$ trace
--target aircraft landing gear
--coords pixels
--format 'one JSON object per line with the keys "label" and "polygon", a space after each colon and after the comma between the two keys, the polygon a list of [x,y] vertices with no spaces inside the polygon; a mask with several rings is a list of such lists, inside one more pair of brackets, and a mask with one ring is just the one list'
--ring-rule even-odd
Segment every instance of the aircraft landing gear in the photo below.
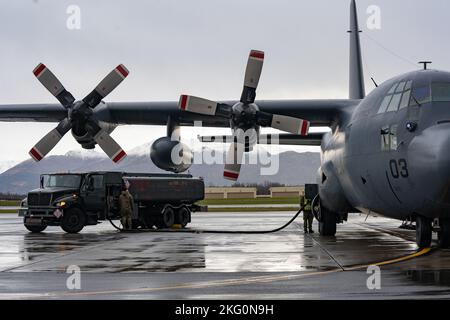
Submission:
{"label": "aircraft landing gear", "polygon": [[330,211],[323,206],[321,205],[319,208],[318,220],[319,222],[319,232],[321,236],[335,236],[336,232],[337,218],[335,213],[331,211]]}
{"label": "aircraft landing gear", "polygon": [[422,216],[417,216],[416,219],[416,242],[419,248],[427,248],[431,246],[432,236],[432,219]]}
{"label": "aircraft landing gear", "polygon": [[449,248],[450,246],[450,219],[445,219],[441,218],[439,222],[440,226],[440,230],[438,233],[438,238],[439,246],[442,248]]}

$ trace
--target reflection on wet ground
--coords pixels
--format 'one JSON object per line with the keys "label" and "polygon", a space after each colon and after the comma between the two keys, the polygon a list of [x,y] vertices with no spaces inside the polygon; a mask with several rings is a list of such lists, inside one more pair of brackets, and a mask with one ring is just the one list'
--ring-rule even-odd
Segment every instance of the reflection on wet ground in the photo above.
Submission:
{"label": "reflection on wet ground", "polygon": [[410,270],[406,272],[407,278],[419,283],[429,285],[450,286],[450,270]]}
{"label": "reflection on wet ground", "polygon": [[[296,222],[285,230],[272,234],[243,235],[173,233],[140,233],[128,234],[118,233],[107,224],[86,228],[84,232],[75,235],[62,233],[57,227],[45,233],[37,234],[27,233],[19,223],[0,229],[0,268],[4,271],[61,271],[69,265],[76,264],[86,272],[149,272],[162,271],[236,272],[240,271],[267,272],[322,270],[374,261],[380,261],[414,252],[417,248],[410,242],[354,223],[342,225],[336,238],[322,238],[317,235],[304,235],[300,224]],[[289,219],[291,213],[280,213],[258,214],[198,214],[190,227],[194,229],[220,229],[233,230],[237,228],[251,230],[258,228],[266,230],[280,225]]]}
{"label": "reflection on wet ground", "polygon": [[[119,233],[107,223],[85,228],[82,233],[74,235],[66,234],[56,227],[47,229],[45,233],[31,234],[24,229],[19,218],[12,215],[1,215],[0,220],[0,299],[3,287],[13,288],[12,279],[18,278],[27,281],[32,278],[60,277],[64,278],[67,266],[78,265],[84,274],[92,274],[92,283],[106,277],[111,285],[110,273],[117,279],[136,279],[136,285],[140,287],[139,275],[146,274],[147,279],[153,275],[165,280],[167,275],[177,275],[186,281],[196,278],[203,279],[227,277],[238,277],[242,275],[275,274],[281,276],[292,273],[302,275],[309,272],[341,271],[344,267],[379,262],[411,254],[418,249],[413,241],[414,231],[400,230],[398,221],[372,216],[365,222],[365,216],[352,215],[349,222],[338,227],[337,237],[322,238],[316,233],[312,235],[302,233],[303,226],[300,219],[281,232],[270,234],[248,234],[166,233]],[[450,251],[438,250],[427,256],[383,268],[385,274],[398,280],[399,286],[415,284],[449,286],[450,270]],[[269,230],[284,224],[294,214],[289,212],[266,212],[262,213],[196,213],[190,228],[200,230],[214,229],[233,230]],[[343,278],[352,293],[351,278],[361,278],[361,285],[365,287],[364,280],[367,276],[364,271],[359,273],[343,272],[338,275],[328,274],[333,280],[321,281],[315,280],[317,290],[327,291],[333,282]],[[282,298],[284,288],[296,289],[277,280],[280,287],[269,286]],[[300,283],[309,283],[302,279]]]}

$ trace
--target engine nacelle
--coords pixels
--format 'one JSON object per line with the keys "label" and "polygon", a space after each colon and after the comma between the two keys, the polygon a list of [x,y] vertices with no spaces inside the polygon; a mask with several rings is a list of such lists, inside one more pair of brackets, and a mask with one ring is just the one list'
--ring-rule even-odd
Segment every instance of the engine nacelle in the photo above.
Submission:
{"label": "engine nacelle", "polygon": [[[79,144],[85,149],[94,149],[96,144],[91,133],[90,133],[83,127],[84,128],[79,128],[73,127],[71,131],[72,135]],[[99,126],[109,134],[112,133],[117,126],[113,124],[100,121],[99,122]]]}
{"label": "engine nacelle", "polygon": [[159,168],[163,170],[178,173],[186,171],[192,165],[193,159],[193,154],[191,150],[184,144],[178,141],[173,140],[169,137],[163,137],[156,140],[152,145],[150,151],[150,157],[154,164]]}

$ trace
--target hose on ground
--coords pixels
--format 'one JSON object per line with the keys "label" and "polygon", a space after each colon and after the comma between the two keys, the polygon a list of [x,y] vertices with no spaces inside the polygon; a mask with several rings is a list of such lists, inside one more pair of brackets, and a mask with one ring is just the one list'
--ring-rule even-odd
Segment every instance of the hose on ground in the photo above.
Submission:
{"label": "hose on ground", "polygon": [[121,228],[114,224],[114,222],[110,219],[108,219],[113,227],[118,230],[122,232],[130,233],[145,232],[167,232],[196,233],[219,234],[263,234],[274,233],[282,230],[289,226],[300,214],[302,211],[303,213],[304,206],[302,206],[287,223],[277,228],[270,230],[263,230],[259,231],[255,230],[205,230],[183,229],[174,229],[176,230],[170,229],[125,229]]}

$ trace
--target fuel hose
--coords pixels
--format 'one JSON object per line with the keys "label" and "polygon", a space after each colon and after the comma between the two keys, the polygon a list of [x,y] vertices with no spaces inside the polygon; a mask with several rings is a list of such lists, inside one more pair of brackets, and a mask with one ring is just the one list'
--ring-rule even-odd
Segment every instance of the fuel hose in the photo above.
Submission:
{"label": "fuel hose", "polygon": [[114,223],[111,219],[108,219],[113,227],[118,230],[125,233],[153,232],[158,233],[178,232],[179,233],[196,233],[219,234],[263,234],[274,233],[280,231],[284,229],[294,222],[294,221],[300,214],[303,210],[305,206],[302,206],[287,223],[277,228],[269,230],[259,230],[261,231],[255,230],[205,230],[183,229],[125,229],[121,228]]}

